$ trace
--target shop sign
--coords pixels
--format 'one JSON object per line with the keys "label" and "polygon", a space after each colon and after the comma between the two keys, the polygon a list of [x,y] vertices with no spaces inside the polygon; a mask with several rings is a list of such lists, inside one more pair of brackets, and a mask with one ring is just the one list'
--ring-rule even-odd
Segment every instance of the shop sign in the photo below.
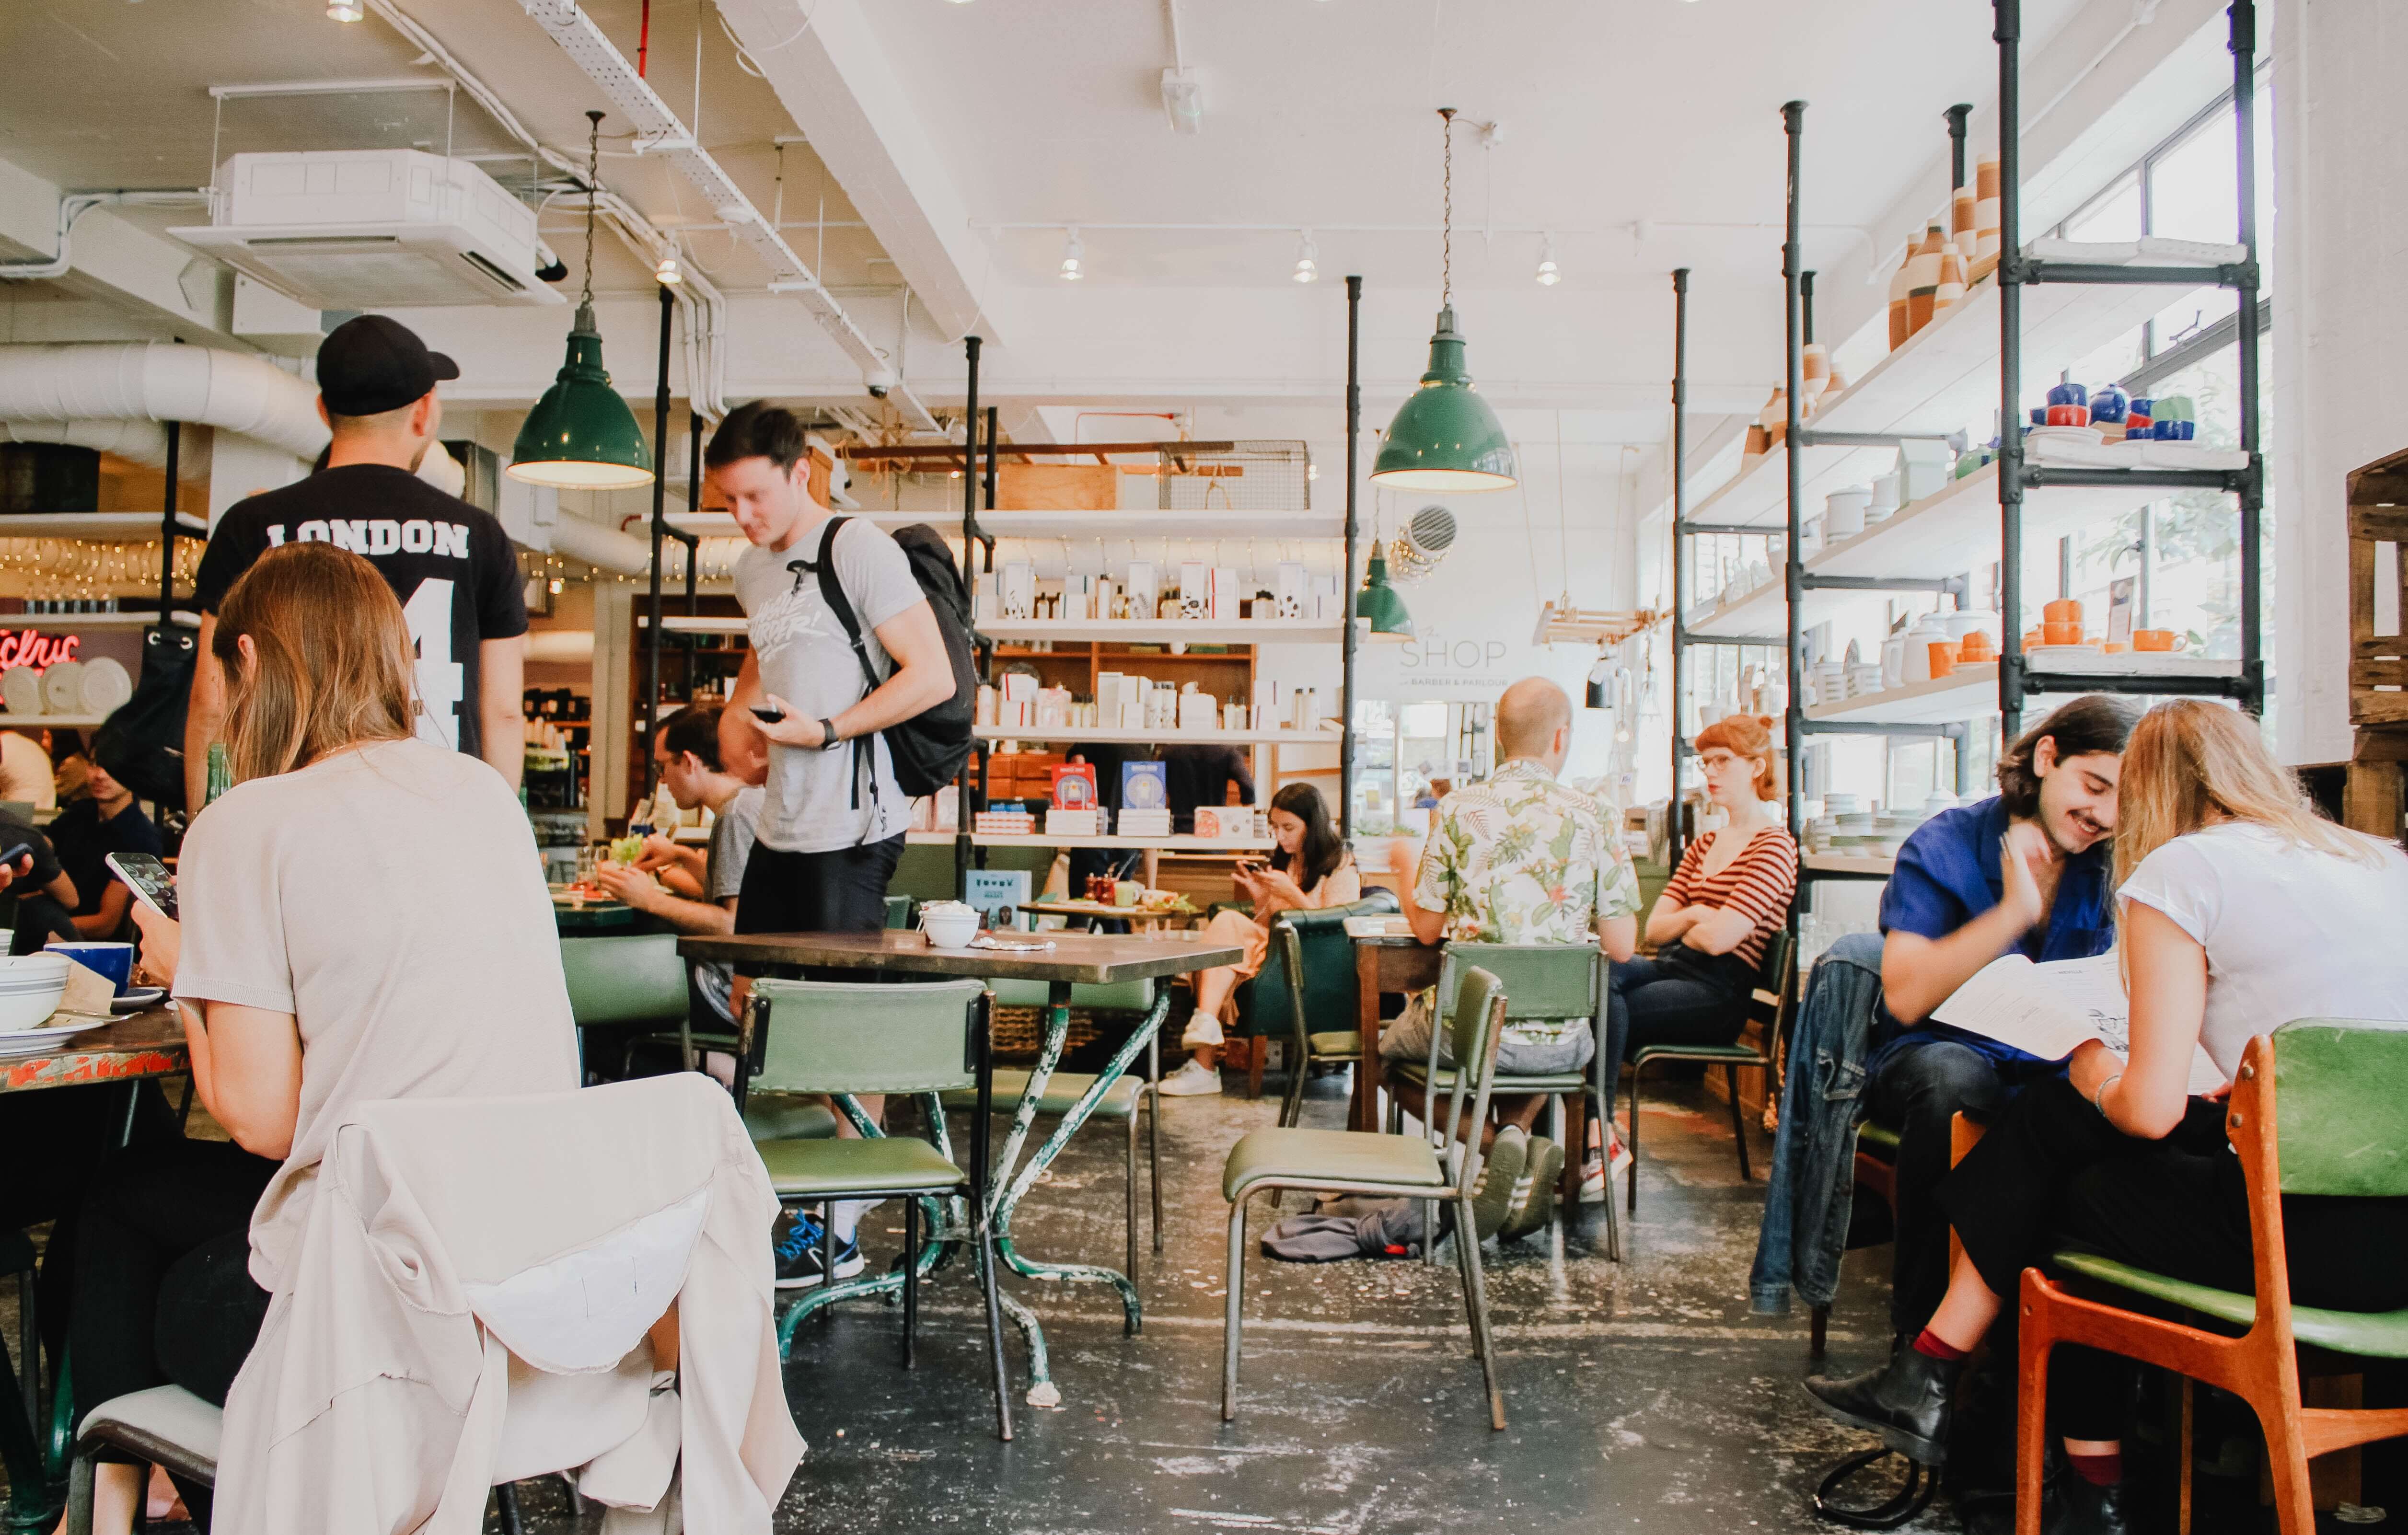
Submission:
{"label": "shop sign", "polygon": [[1395,698],[1474,698],[1490,702],[1526,669],[1527,644],[1517,646],[1497,634],[1465,627],[1422,625],[1414,638],[1402,643],[1358,649],[1358,657],[1368,654],[1393,660],[1395,669],[1391,674]]}
{"label": "shop sign", "polygon": [[0,628],[0,669],[20,666],[29,667],[38,672],[51,666],[75,659],[82,638],[77,635],[51,635],[30,629],[13,633]]}

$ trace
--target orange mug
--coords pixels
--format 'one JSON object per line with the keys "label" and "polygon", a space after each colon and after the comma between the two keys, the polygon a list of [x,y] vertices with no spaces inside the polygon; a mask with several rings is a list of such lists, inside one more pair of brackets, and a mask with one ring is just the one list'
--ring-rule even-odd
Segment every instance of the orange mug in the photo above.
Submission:
{"label": "orange mug", "polygon": [[1951,675],[1956,663],[1958,647],[1956,641],[1928,641],[1929,674],[1934,680]]}
{"label": "orange mug", "polygon": [[1966,634],[1958,643],[1958,664],[1971,664],[1987,662],[1996,659],[1996,647],[1985,630],[1975,629]]}
{"label": "orange mug", "polygon": [[2135,629],[2132,633],[2132,643],[2134,650],[2143,652],[2178,652],[2186,648],[2188,636],[2166,629]]}
{"label": "orange mug", "polygon": [[2042,626],[2035,626],[2026,631],[2022,638],[2020,649],[2028,652],[2039,647],[2046,641]]}
{"label": "orange mug", "polygon": [[2083,631],[2079,622],[2049,621],[2042,624],[2043,642],[2048,645],[2074,645],[2082,642]]}
{"label": "orange mug", "polygon": [[2066,624],[2079,626],[2083,617],[2082,604],[2077,599],[2057,599],[2046,602],[2043,606],[2043,621],[2048,624]]}

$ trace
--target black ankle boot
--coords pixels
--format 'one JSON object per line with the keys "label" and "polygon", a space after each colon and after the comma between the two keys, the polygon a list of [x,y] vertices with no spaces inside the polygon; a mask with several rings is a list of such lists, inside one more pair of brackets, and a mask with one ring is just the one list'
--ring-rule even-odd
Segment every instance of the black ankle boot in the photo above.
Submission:
{"label": "black ankle boot", "polygon": [[1964,1359],[1942,1360],[1901,1344],[1885,1369],[1848,1378],[1809,1377],[1804,1388],[1827,1414],[1845,1424],[1877,1434],[1889,1447],[1928,1467],[1944,1464],[1955,1388],[1964,1370]]}
{"label": "black ankle boot", "polygon": [[2067,1469],[2057,1485],[2057,1504],[2055,1518],[2044,1524],[2044,1535],[2128,1535],[2124,1482],[2100,1486]]}

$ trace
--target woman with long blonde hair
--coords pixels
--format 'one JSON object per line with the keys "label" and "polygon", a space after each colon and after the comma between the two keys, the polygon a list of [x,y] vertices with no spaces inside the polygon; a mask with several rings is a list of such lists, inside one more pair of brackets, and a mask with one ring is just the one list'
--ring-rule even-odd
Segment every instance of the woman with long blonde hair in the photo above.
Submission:
{"label": "woman with long blonde hair", "polygon": [[[1930,1464],[1942,1459],[1957,1374],[2028,1268],[2068,1244],[2177,1278],[2245,1294],[2255,1282],[2243,1170],[2227,1147],[2221,1095],[2191,1096],[2194,1063],[2202,1048],[2228,1084],[2249,1040],[2299,1017],[2333,1017],[2408,1023],[2408,949],[2398,929],[2408,904],[2408,853],[2319,818],[2266,748],[2257,721],[2219,703],[2180,699],[2155,707],[2133,730],[2122,761],[2116,853],[2119,959],[2130,1005],[2128,1057],[2093,1040],[2072,1054],[2067,1075],[2028,1085],[1940,1187],[1938,1198],[1963,1243],[1943,1301],[1920,1337],[1872,1375],[1807,1383],[1823,1409]],[[2408,1307],[2408,1200],[2285,1197],[2283,1212],[2290,1283],[2298,1304],[2368,1312]],[[2128,1362],[2085,1349],[2057,1353],[2052,1400],[2067,1453],[2049,1530],[2119,1531],[2127,1528],[2119,1450],[2130,1397]]]}
{"label": "woman with long blonde hair", "polygon": [[[403,613],[386,581],[361,556],[314,541],[270,550],[232,587],[220,610],[209,661],[225,671],[233,789],[195,816],[180,850],[178,922],[140,908],[145,974],[174,991],[188,1039],[194,1091],[232,1141],[180,1141],[119,1158],[91,1196],[79,1230],[71,1334],[77,1396],[83,1407],[169,1381],[222,1404],[286,1274],[312,1201],[320,1161],[336,1126],[362,1103],[406,1097],[471,1097],[566,1091],[578,1086],[575,1042],[555,929],[530,827],[512,790],[489,764],[416,738],[415,658]],[[141,1482],[136,1465],[100,1467],[93,1528],[108,1535],[129,1529]]]}

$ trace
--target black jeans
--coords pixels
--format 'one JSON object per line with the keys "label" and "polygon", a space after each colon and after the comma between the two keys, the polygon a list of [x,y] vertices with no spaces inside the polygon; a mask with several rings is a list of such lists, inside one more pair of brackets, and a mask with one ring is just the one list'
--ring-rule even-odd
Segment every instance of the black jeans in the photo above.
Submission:
{"label": "black jeans", "polygon": [[1895,1336],[1910,1337],[1920,1331],[1937,1308],[1948,1284],[1948,1222],[1933,1197],[1951,1166],[1953,1116],[1960,1112],[1985,1123],[1999,1114],[2024,1082],[2059,1070],[2055,1063],[2004,1064],[1957,1040],[1934,1037],[1899,1045],[1879,1063],[1866,1085],[1869,1118],[1898,1132],[1899,1141],[1895,1171],[1895,1227],[1891,1322]]}
{"label": "black jeans", "polygon": [[[1941,1183],[1936,1197],[1985,1284],[2013,1308],[2025,1267],[2040,1266],[2059,1247],[2077,1247],[2172,1277],[2246,1294],[2254,1291],[2253,1254],[2243,1170],[2226,1138],[2223,1105],[2193,1098],[2184,1122],[2163,1140],[2140,1140],[2116,1130],[2064,1077],[2035,1082],[2018,1094],[1967,1158]],[[2408,1199],[2285,1196],[2283,1208],[2289,1284],[2298,1305],[2381,1312],[2408,1306]],[[2057,1431],[2076,1440],[2120,1440],[2128,1425],[2133,1364],[2086,1348],[2056,1349],[2051,1374]]]}
{"label": "black jeans", "polygon": [[1673,1044],[1729,1045],[1743,1028],[1756,968],[1733,954],[1707,955],[1677,942],[1664,946],[1654,958],[1612,963],[1604,1080],[1612,1092],[1629,1051],[1641,1046]]}
{"label": "black jeans", "polygon": [[269,1299],[247,1271],[251,1213],[279,1164],[227,1142],[185,1140],[128,1153],[113,1161],[95,1182],[84,1205],[79,1236],[75,1297],[70,1327],[79,1413],[114,1397],[172,1383],[219,1405],[257,1337]]}
{"label": "black jeans", "polygon": [[[735,933],[874,932],[884,927],[886,893],[907,839],[901,834],[881,841],[814,853],[783,852],[756,842],[746,865],[734,922]],[[765,967],[738,965],[738,974],[758,975]]]}
{"label": "black jeans", "polygon": [[[78,1218],[90,1186],[109,1163],[127,1132],[128,1086],[95,1083],[13,1094],[0,1114],[0,1227],[23,1227],[56,1222],[45,1248],[37,1291],[44,1343],[54,1364],[61,1358],[73,1288]],[[177,1139],[176,1121],[156,1082],[133,1085],[132,1145],[147,1145]]]}

